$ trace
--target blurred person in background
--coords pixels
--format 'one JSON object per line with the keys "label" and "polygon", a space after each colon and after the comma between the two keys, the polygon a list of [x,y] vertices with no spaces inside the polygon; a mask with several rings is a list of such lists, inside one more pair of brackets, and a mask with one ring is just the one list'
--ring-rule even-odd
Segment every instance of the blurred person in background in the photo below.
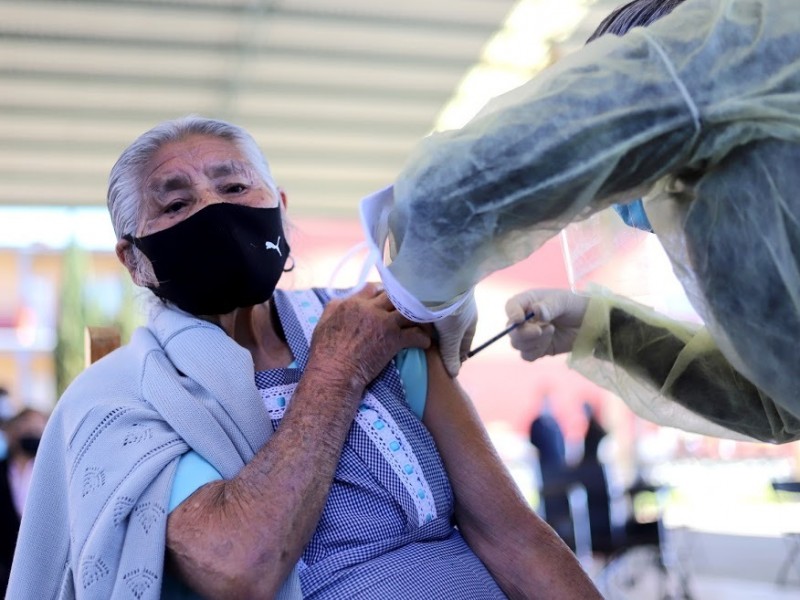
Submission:
{"label": "blurred person in background", "polygon": [[531,422],[529,434],[530,443],[536,448],[543,475],[563,471],[567,466],[565,438],[561,427],[552,411],[552,401],[549,396],[545,396],[538,414]]}
{"label": "blurred person in background", "polygon": [[32,476],[34,461],[47,420],[47,416],[38,410],[26,408],[3,424],[2,428],[7,440],[8,448],[7,456],[0,461],[0,519],[3,523],[0,527],[0,595],[4,598],[21,521]]}
{"label": "blurred person in background", "polygon": [[608,460],[604,444],[609,438],[608,432],[598,419],[594,407],[588,402],[583,402],[583,411],[586,418],[586,427],[583,438],[583,451],[580,461],[574,466],[573,473],[576,480],[582,484],[586,491],[592,547],[594,553],[608,556],[624,544],[624,531],[625,507],[614,464]]}
{"label": "blurred person in background", "polygon": [[14,412],[10,394],[6,388],[0,385],[0,459],[6,458],[8,447],[5,433],[3,430],[3,425],[7,420],[13,416]]}
{"label": "blurred person in background", "polygon": [[538,492],[541,499],[541,507],[548,523],[574,551],[575,545],[574,530],[568,495],[570,484],[574,482],[567,460],[565,437],[562,429],[552,410],[552,401],[549,396],[545,395],[538,413],[531,423],[529,431],[529,441],[535,449],[538,461],[540,485]]}
{"label": "blurred person in background", "polygon": [[588,402],[584,402],[582,406],[584,414],[586,418],[586,429],[583,438],[583,450],[581,460],[582,463],[600,462],[601,444],[607,438],[608,432],[598,419],[594,406]]}
{"label": "blurred person in background", "polygon": [[111,171],[107,203],[118,242],[116,252],[135,283],[156,294],[148,324],[134,332],[130,342],[82,371],[59,400],[42,443],[10,581],[10,596],[18,599],[135,597],[139,600],[186,597],[227,598],[600,598],[570,551],[528,505],[498,457],[467,396],[447,374],[427,329],[405,319],[375,284],[332,299],[325,290],[276,290],[289,254],[284,225],[286,201],[254,139],[243,129],[223,121],[189,117],[156,125],[125,150]]}

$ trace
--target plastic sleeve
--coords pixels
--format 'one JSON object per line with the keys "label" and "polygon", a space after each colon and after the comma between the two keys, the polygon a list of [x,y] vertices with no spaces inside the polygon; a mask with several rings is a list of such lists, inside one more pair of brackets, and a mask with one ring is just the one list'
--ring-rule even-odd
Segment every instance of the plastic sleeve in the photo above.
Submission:
{"label": "plastic sleeve", "polygon": [[621,298],[605,295],[591,298],[570,359],[570,365],[590,379],[614,392],[637,414],[658,424],[715,436],[783,443],[800,439],[800,419],[784,409],[734,369],[716,346],[704,327],[667,319],[649,308]]}
{"label": "plastic sleeve", "polygon": [[786,44],[797,36],[791,21],[800,15],[793,0],[697,0],[686,3],[647,29],[637,28],[622,37],[604,36],[553,65],[526,84],[490,102],[485,109],[461,129],[431,135],[418,145],[394,185],[395,206],[389,220],[396,251],[390,269],[404,287],[424,302],[442,303],[469,289],[488,274],[525,257],[568,224],[612,204],[642,195],[659,179],[678,172],[707,169],[736,147],[771,136],[800,141],[797,83],[798,67]]}

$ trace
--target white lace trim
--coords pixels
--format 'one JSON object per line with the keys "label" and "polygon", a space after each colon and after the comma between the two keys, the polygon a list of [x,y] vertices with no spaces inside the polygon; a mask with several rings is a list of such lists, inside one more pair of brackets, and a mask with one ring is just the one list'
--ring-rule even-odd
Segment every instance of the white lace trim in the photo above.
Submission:
{"label": "white lace trim", "polygon": [[[372,393],[368,392],[364,397],[356,415],[356,421],[376,447],[403,485],[416,507],[419,525],[423,525],[438,516],[432,492],[409,442],[398,425],[389,412]],[[323,310],[322,304],[314,292],[310,291],[295,291],[288,294],[290,302],[298,317],[309,345],[316,324]],[[271,387],[260,390],[263,400],[272,420],[282,420],[286,409],[290,403],[297,383]]]}
{"label": "white lace trim", "polygon": [[397,476],[414,502],[417,510],[419,526],[424,524],[437,517],[436,507],[431,489],[425,477],[418,461],[402,431],[386,409],[373,394],[367,393],[358,409],[356,421],[374,443]]}
{"label": "white lace trim", "polygon": [[300,291],[293,291],[287,294],[289,301],[293,308],[304,333],[308,345],[310,345],[313,332],[316,325],[322,313],[323,307],[321,302],[314,292],[310,290],[302,290]]}
{"label": "white lace trim", "polygon": [[277,386],[273,386],[266,389],[259,389],[262,399],[269,413],[271,420],[281,420],[290,402],[297,384],[295,383]]}

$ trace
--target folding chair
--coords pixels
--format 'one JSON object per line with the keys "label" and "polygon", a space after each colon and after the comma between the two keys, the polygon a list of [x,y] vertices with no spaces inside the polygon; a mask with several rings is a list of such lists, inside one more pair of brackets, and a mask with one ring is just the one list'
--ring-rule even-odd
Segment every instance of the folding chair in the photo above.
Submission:
{"label": "folding chair", "polygon": [[121,345],[121,336],[118,328],[111,326],[86,326],[84,339],[85,343],[84,349],[85,357],[85,363],[87,367],[115,349]]}

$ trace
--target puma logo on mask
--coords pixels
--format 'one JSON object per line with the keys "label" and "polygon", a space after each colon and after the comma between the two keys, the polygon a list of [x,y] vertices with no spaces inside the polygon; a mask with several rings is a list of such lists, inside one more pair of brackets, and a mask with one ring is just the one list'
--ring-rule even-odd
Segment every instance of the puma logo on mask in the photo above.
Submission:
{"label": "puma logo on mask", "polygon": [[278,236],[278,237],[275,243],[269,241],[265,242],[265,249],[268,250],[274,250],[278,252],[279,256],[283,256],[282,255],[281,251],[278,245],[280,242],[281,236]]}

